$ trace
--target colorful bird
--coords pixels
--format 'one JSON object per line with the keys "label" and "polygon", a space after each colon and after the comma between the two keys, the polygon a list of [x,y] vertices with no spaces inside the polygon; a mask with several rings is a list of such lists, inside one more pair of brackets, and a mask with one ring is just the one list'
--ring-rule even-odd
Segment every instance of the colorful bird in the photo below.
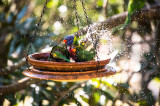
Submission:
{"label": "colorful bird", "polygon": [[67,62],[65,61],[70,62],[72,61],[69,60],[70,56],[68,50],[62,47],[56,45],[56,46],[53,47],[51,51],[49,60],[53,60],[59,62],[59,61],[63,62]]}
{"label": "colorful bird", "polygon": [[81,42],[79,45],[78,40],[75,36],[69,35],[71,36],[66,36],[63,41],[63,43],[67,44],[69,46],[69,50],[68,50],[70,54],[70,58],[71,57],[77,62],[90,61],[94,59],[92,58],[94,58],[96,53],[95,52],[92,48],[90,51],[85,50],[84,46],[85,44],[85,42]]}
{"label": "colorful bird", "polygon": [[77,37],[76,37],[72,35],[68,35],[70,36],[66,36],[63,41],[63,43],[64,43],[70,46],[73,44],[74,46],[78,46],[79,44],[78,45],[78,41]]}
{"label": "colorful bird", "polygon": [[92,49],[89,51],[85,50],[83,47],[79,46],[78,46],[74,49],[76,49],[75,54],[75,58],[76,56],[75,60],[76,62],[80,62],[89,61],[93,60],[96,54],[95,50],[93,49]]}

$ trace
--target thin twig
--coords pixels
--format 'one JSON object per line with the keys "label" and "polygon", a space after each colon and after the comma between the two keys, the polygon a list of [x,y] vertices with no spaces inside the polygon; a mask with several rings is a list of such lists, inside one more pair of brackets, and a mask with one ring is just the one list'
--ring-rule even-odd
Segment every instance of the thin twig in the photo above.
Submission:
{"label": "thin twig", "polygon": [[3,76],[13,72],[17,69],[18,69],[23,66],[26,62],[25,59],[21,59],[23,60],[19,60],[21,61],[16,64],[8,67],[4,69],[0,69],[0,76]]}
{"label": "thin twig", "polygon": [[103,14],[106,18],[107,17],[107,13],[106,12],[108,4],[108,0],[104,0],[103,3]]}

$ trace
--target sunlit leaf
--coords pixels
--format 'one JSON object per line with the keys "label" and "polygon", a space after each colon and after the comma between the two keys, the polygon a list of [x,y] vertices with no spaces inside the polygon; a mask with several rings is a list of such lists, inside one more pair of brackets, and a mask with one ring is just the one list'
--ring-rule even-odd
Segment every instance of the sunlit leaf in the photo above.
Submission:
{"label": "sunlit leaf", "polygon": [[18,13],[17,17],[17,21],[21,20],[25,15],[25,14],[27,11],[28,7],[26,6],[25,5],[19,13]]}
{"label": "sunlit leaf", "polygon": [[81,95],[80,96],[84,102],[85,101],[87,104],[89,100],[89,99]]}
{"label": "sunlit leaf", "polygon": [[102,7],[103,5],[103,0],[98,0],[97,2],[97,6]]}
{"label": "sunlit leaf", "polygon": [[7,19],[7,22],[10,23],[11,23],[11,22],[13,19],[14,14],[12,13],[13,12],[9,13],[9,15]]}
{"label": "sunlit leaf", "polygon": [[59,0],[51,0],[51,1],[47,3],[47,7],[49,8],[56,7],[58,4]]}
{"label": "sunlit leaf", "polygon": [[95,102],[98,103],[100,98],[100,93],[96,92],[92,95],[94,95]]}

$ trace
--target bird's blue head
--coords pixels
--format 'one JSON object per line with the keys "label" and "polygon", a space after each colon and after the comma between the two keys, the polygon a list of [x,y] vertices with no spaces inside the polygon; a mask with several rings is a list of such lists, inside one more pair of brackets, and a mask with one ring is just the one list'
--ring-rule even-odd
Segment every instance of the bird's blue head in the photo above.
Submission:
{"label": "bird's blue head", "polygon": [[63,43],[67,43],[67,45],[72,45],[74,41],[74,36],[72,35],[68,35],[70,36],[66,36],[63,41]]}

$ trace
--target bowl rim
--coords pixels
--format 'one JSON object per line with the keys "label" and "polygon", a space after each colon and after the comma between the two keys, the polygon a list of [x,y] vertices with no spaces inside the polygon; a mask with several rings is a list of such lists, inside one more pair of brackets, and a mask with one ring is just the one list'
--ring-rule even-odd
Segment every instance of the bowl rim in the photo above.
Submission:
{"label": "bowl rim", "polygon": [[100,62],[104,63],[102,62],[108,62],[108,64],[111,59],[109,58],[105,60],[96,61],[92,61],[80,62],[60,62],[46,61],[39,60],[32,58],[36,55],[48,54],[50,53],[35,53],[30,55],[29,54],[28,59],[29,63],[36,63],[49,64],[53,64],[51,65],[56,64],[69,65],[82,65],[91,64],[95,64],[95,66],[98,62],[102,63]]}

